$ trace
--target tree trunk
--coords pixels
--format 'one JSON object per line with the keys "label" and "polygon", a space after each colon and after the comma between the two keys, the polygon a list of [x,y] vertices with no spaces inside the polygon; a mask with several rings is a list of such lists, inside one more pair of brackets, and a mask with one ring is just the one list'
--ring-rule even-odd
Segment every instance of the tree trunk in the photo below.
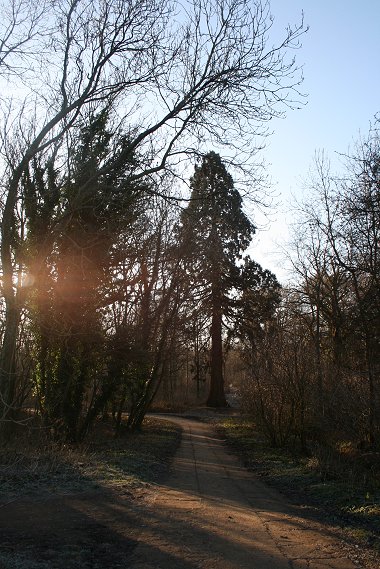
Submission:
{"label": "tree trunk", "polygon": [[368,397],[368,437],[370,445],[374,446],[376,442],[376,404],[375,381],[375,377],[373,371],[373,362],[371,341],[371,337],[368,332],[369,326],[366,330],[365,335],[366,356],[367,370],[368,386],[369,390]]}
{"label": "tree trunk", "polygon": [[222,319],[221,292],[218,285],[214,285],[212,293],[212,312],[211,335],[211,375],[209,397],[208,395],[207,406],[220,408],[227,407],[227,403],[224,390],[223,363],[222,332]]}
{"label": "tree trunk", "polygon": [[13,234],[15,227],[15,207],[17,199],[18,185],[24,168],[28,161],[25,157],[14,171],[9,185],[8,192],[5,202],[1,224],[1,260],[3,276],[3,284],[2,289],[6,310],[4,333],[0,357],[0,393],[1,397],[0,408],[0,431],[4,434],[10,433],[12,424],[3,420],[12,419],[14,415],[13,403],[16,390],[16,352],[18,329],[21,314],[20,293],[15,291],[13,282],[14,270],[12,258],[13,244]]}
{"label": "tree trunk", "polygon": [[0,366],[1,405],[0,414],[0,427],[2,435],[6,437],[11,434],[12,428],[12,420],[15,415],[14,403],[16,388],[16,347],[20,312],[17,306],[16,299],[6,299],[6,316],[3,342],[1,351]]}

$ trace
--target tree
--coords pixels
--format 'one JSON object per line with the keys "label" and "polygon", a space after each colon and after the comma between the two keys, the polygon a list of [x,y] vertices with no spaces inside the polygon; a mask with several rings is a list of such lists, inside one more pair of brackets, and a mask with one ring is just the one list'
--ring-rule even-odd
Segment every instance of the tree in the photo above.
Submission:
{"label": "tree", "polygon": [[120,391],[122,395],[118,400],[119,410],[128,411],[127,428],[134,430],[140,428],[148,407],[152,402],[163,380],[167,376],[178,324],[179,307],[184,296],[179,277],[179,264],[178,247],[174,240],[174,221],[176,217],[166,201],[156,198],[146,205],[146,211],[137,219],[132,231],[126,231],[122,237],[130,241],[123,251],[119,251],[120,259],[124,253],[125,268],[115,288],[119,291],[118,299],[113,306],[113,310],[118,316],[115,328],[111,338],[112,344],[120,338],[123,343],[121,350],[111,353],[111,361],[121,378]]}
{"label": "tree", "polygon": [[255,318],[249,327],[250,320],[241,329],[240,337],[243,357],[247,365],[247,376],[240,389],[243,409],[249,413],[273,446],[281,446],[287,443],[290,438],[299,437],[301,444],[305,449],[307,432],[312,424],[314,410],[311,406],[311,395],[315,388],[314,356],[311,338],[307,333],[308,327],[304,317],[295,305],[294,298],[290,298],[283,294],[281,306],[279,291],[270,281],[268,291],[262,290],[263,296],[268,298],[272,297],[271,309],[266,309],[260,318],[260,302],[254,310],[261,320],[259,330]]}
{"label": "tree", "polygon": [[24,77],[27,73],[30,59],[34,59],[38,57],[38,49],[42,35],[46,29],[43,24],[43,22],[46,6],[43,1],[37,5],[33,0],[12,0],[1,4],[2,18],[0,25],[0,64],[1,76],[9,77],[20,76]]}
{"label": "tree", "polygon": [[379,395],[378,364],[380,352],[379,326],[380,320],[380,273],[379,256],[380,252],[379,167],[379,133],[377,122],[367,139],[358,146],[356,152],[347,157],[347,166],[344,179],[331,174],[328,162],[321,156],[316,161],[316,177],[311,181],[315,196],[311,207],[310,199],[302,208],[300,225],[303,229],[302,236],[297,245],[297,259],[293,262],[299,277],[298,291],[302,300],[300,313],[309,321],[309,332],[316,347],[320,408],[335,428],[356,430],[368,444],[374,445],[378,439],[379,423]]}
{"label": "tree", "polygon": [[365,361],[368,383],[368,440],[372,446],[379,440],[380,422],[380,389],[379,372],[380,344],[380,184],[380,140],[379,119],[366,140],[358,146],[357,152],[349,157],[350,177],[343,187],[342,198],[335,197],[339,205],[341,226],[336,228],[329,224],[330,238],[341,245],[336,250],[338,262],[350,275],[356,300],[356,320],[359,325],[364,345]]}
{"label": "tree", "polygon": [[[72,148],[68,152],[66,172],[62,170],[58,179],[51,160],[44,166],[35,160],[23,178],[23,189],[27,235],[23,249],[25,266],[33,283],[27,305],[34,329],[37,357],[35,375],[35,382],[40,402],[39,409],[48,424],[53,427],[59,426],[63,434],[74,441],[80,435],[80,421],[88,410],[83,408],[85,396],[93,377],[97,376],[97,367],[104,348],[101,312],[108,304],[106,293],[114,260],[113,250],[121,232],[127,230],[141,210],[141,195],[147,190],[139,183],[129,183],[129,174],[133,170],[135,161],[132,157],[123,163],[118,162],[114,169],[108,168],[106,174],[99,173],[100,166],[114,160],[117,149],[108,125],[108,113],[104,111],[97,115],[89,117],[80,130]],[[77,190],[90,176],[93,181],[92,191],[80,208],[72,210],[71,205]],[[117,145],[122,148],[126,141],[122,138]],[[68,216],[71,222],[61,224]]]}
{"label": "tree", "polygon": [[248,343],[248,352],[255,351],[268,324],[274,317],[275,313],[278,308],[281,301],[281,286],[272,272],[263,268],[247,255],[240,270],[240,294],[235,304],[235,312],[234,316],[235,322],[233,333],[239,340],[243,346]]}
{"label": "tree", "polygon": [[226,406],[223,375],[223,315],[231,301],[228,295],[236,284],[240,273],[236,263],[241,259],[241,253],[248,247],[255,230],[253,225],[244,212],[241,195],[235,187],[232,177],[227,171],[219,155],[214,152],[210,152],[204,156],[200,165],[195,167],[195,172],[190,183],[191,195],[188,207],[184,211],[182,217],[182,237],[186,267],[189,272],[189,278],[194,280],[194,286],[199,292],[200,303],[211,318],[211,346],[210,369],[211,376],[210,391],[207,404],[214,407]]}
{"label": "tree", "polygon": [[[255,152],[254,134],[261,134],[263,124],[292,105],[291,95],[300,81],[293,59],[287,60],[287,51],[294,48],[304,29],[302,24],[286,31],[285,36],[277,45],[266,45],[272,22],[267,3],[238,0],[195,0],[186,12],[179,3],[167,0],[95,1],[74,0],[46,3],[30,29],[21,25],[30,11],[30,2],[9,0],[11,6],[20,6],[22,11],[4,10],[4,17],[11,16],[0,30],[1,72],[26,98],[19,104],[16,98],[2,98],[3,123],[1,145],[5,168],[2,178],[5,182],[1,230],[2,290],[6,311],[0,368],[1,414],[4,418],[13,407],[12,395],[17,378],[16,347],[20,316],[25,296],[15,283],[15,273],[23,268],[16,263],[17,233],[16,212],[22,192],[22,179],[31,162],[45,152],[56,152],[62,161],[66,158],[64,141],[90,109],[102,110],[112,104],[127,123],[128,142],[116,159],[121,164],[136,151],[142,158],[132,177],[136,180],[153,176],[166,168],[176,166],[182,153],[198,151],[205,136],[221,145],[244,149],[251,158]],[[94,180],[91,176],[78,186],[70,204],[73,210],[80,209],[94,190]],[[116,166],[109,162],[101,167],[103,175]],[[71,221],[68,215],[61,226]],[[23,72],[18,68],[23,61]]]}
{"label": "tree", "polygon": [[329,173],[329,166],[323,154],[316,158],[316,171],[311,180],[311,185],[317,194],[312,201],[300,206],[299,220],[294,227],[294,239],[292,246],[294,253],[291,259],[297,281],[293,288],[299,307],[299,317],[303,316],[315,349],[316,366],[318,382],[317,399],[316,405],[322,418],[327,411],[326,396],[329,382],[332,376],[337,386],[341,377],[348,356],[344,340],[348,333],[347,321],[348,317],[347,309],[351,290],[348,273],[338,264],[334,248],[325,226],[326,214],[332,220],[335,214],[329,205],[334,185]]}

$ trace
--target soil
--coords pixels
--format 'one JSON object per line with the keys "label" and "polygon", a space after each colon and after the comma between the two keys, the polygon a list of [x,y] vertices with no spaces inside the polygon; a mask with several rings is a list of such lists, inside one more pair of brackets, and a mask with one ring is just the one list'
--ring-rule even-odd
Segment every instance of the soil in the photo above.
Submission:
{"label": "soil", "polygon": [[[182,443],[173,462],[170,475],[156,486],[131,491],[120,486],[117,490],[102,488],[92,492],[61,495],[47,494],[0,503],[0,569],[117,569],[265,569],[350,569],[364,567],[354,547],[342,541],[337,529],[314,520],[308,508],[292,505],[279,493],[266,485],[243,467],[215,433],[212,426],[193,419],[172,417],[183,429]],[[372,562],[371,569],[379,567]]]}

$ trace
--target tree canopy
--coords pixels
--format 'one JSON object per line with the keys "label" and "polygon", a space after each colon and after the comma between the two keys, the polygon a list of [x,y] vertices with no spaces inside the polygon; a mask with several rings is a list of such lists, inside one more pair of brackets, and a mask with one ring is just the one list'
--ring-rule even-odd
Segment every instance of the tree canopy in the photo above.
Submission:
{"label": "tree canopy", "polygon": [[[133,310],[140,304],[145,329],[154,309],[174,318],[178,279],[164,277],[161,258],[175,271],[176,261],[169,257],[170,223],[161,209],[161,221],[147,220],[152,241],[159,251],[167,246],[167,256],[154,258],[148,255],[128,255],[121,245],[134,242],[130,231],[141,215],[141,199],[174,195],[173,174],[181,173],[182,161],[205,153],[205,144],[229,149],[229,157],[236,165],[253,164],[258,144],[254,138],[265,133],[265,123],[294,105],[301,77],[291,53],[305,29],[303,23],[287,29],[278,43],[269,41],[272,20],[268,4],[259,0],[196,0],[185,7],[175,0],[98,1],[70,0],[36,5],[30,0],[5,0],[0,30],[0,77],[2,85],[0,144],[3,191],[1,226],[1,255],[4,320],[0,361],[0,413],[7,427],[19,407],[17,392],[22,397],[20,369],[20,336],[33,311],[41,313],[33,325],[39,328],[40,339],[29,353],[31,368],[37,351],[41,357],[33,377],[43,377],[49,351],[56,381],[64,383],[59,405],[69,408],[86,406],[89,399],[88,377],[98,375],[78,362],[87,348],[80,343],[87,333],[81,328],[96,330],[99,355],[104,348],[108,315],[100,313],[109,311],[119,274],[128,274],[131,282],[140,278],[140,295],[125,286],[123,295],[131,294]],[[156,332],[144,343],[151,363],[147,394],[164,371],[167,335]],[[224,253],[232,257],[250,233],[248,226],[226,236]],[[58,334],[46,334],[42,343],[42,329],[53,330],[54,322],[63,329],[52,352],[47,344]],[[83,378],[72,391],[63,376]],[[41,406],[50,396],[42,393],[42,379],[38,385]],[[96,401],[102,381],[98,378],[91,402]],[[83,422],[83,409],[73,418],[74,423]],[[63,403],[69,391],[76,401]],[[66,349],[81,356],[63,355]],[[142,251],[149,250],[145,236]],[[97,358],[86,356],[91,366]],[[34,280],[33,286],[24,286],[28,280]]]}

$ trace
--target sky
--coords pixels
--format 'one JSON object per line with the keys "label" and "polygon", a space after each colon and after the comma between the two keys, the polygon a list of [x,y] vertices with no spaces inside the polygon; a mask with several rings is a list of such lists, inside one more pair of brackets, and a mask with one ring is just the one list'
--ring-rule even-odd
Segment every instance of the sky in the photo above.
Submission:
{"label": "sky", "polygon": [[286,25],[299,22],[302,12],[309,31],[302,37],[302,47],[295,52],[297,64],[303,66],[304,81],[301,90],[307,94],[306,105],[300,110],[289,111],[285,119],[274,119],[271,124],[272,134],[263,153],[278,203],[276,210],[272,211],[266,231],[258,231],[250,254],[265,268],[272,270],[283,284],[288,280],[289,274],[281,250],[286,248],[293,216],[292,204],[303,195],[308,173],[316,151],[325,150],[332,162],[333,169],[340,170],[342,161],[338,153],[346,153],[359,137],[367,133],[376,113],[380,113],[380,0],[270,0],[271,10],[274,17],[276,29],[284,29]]}

